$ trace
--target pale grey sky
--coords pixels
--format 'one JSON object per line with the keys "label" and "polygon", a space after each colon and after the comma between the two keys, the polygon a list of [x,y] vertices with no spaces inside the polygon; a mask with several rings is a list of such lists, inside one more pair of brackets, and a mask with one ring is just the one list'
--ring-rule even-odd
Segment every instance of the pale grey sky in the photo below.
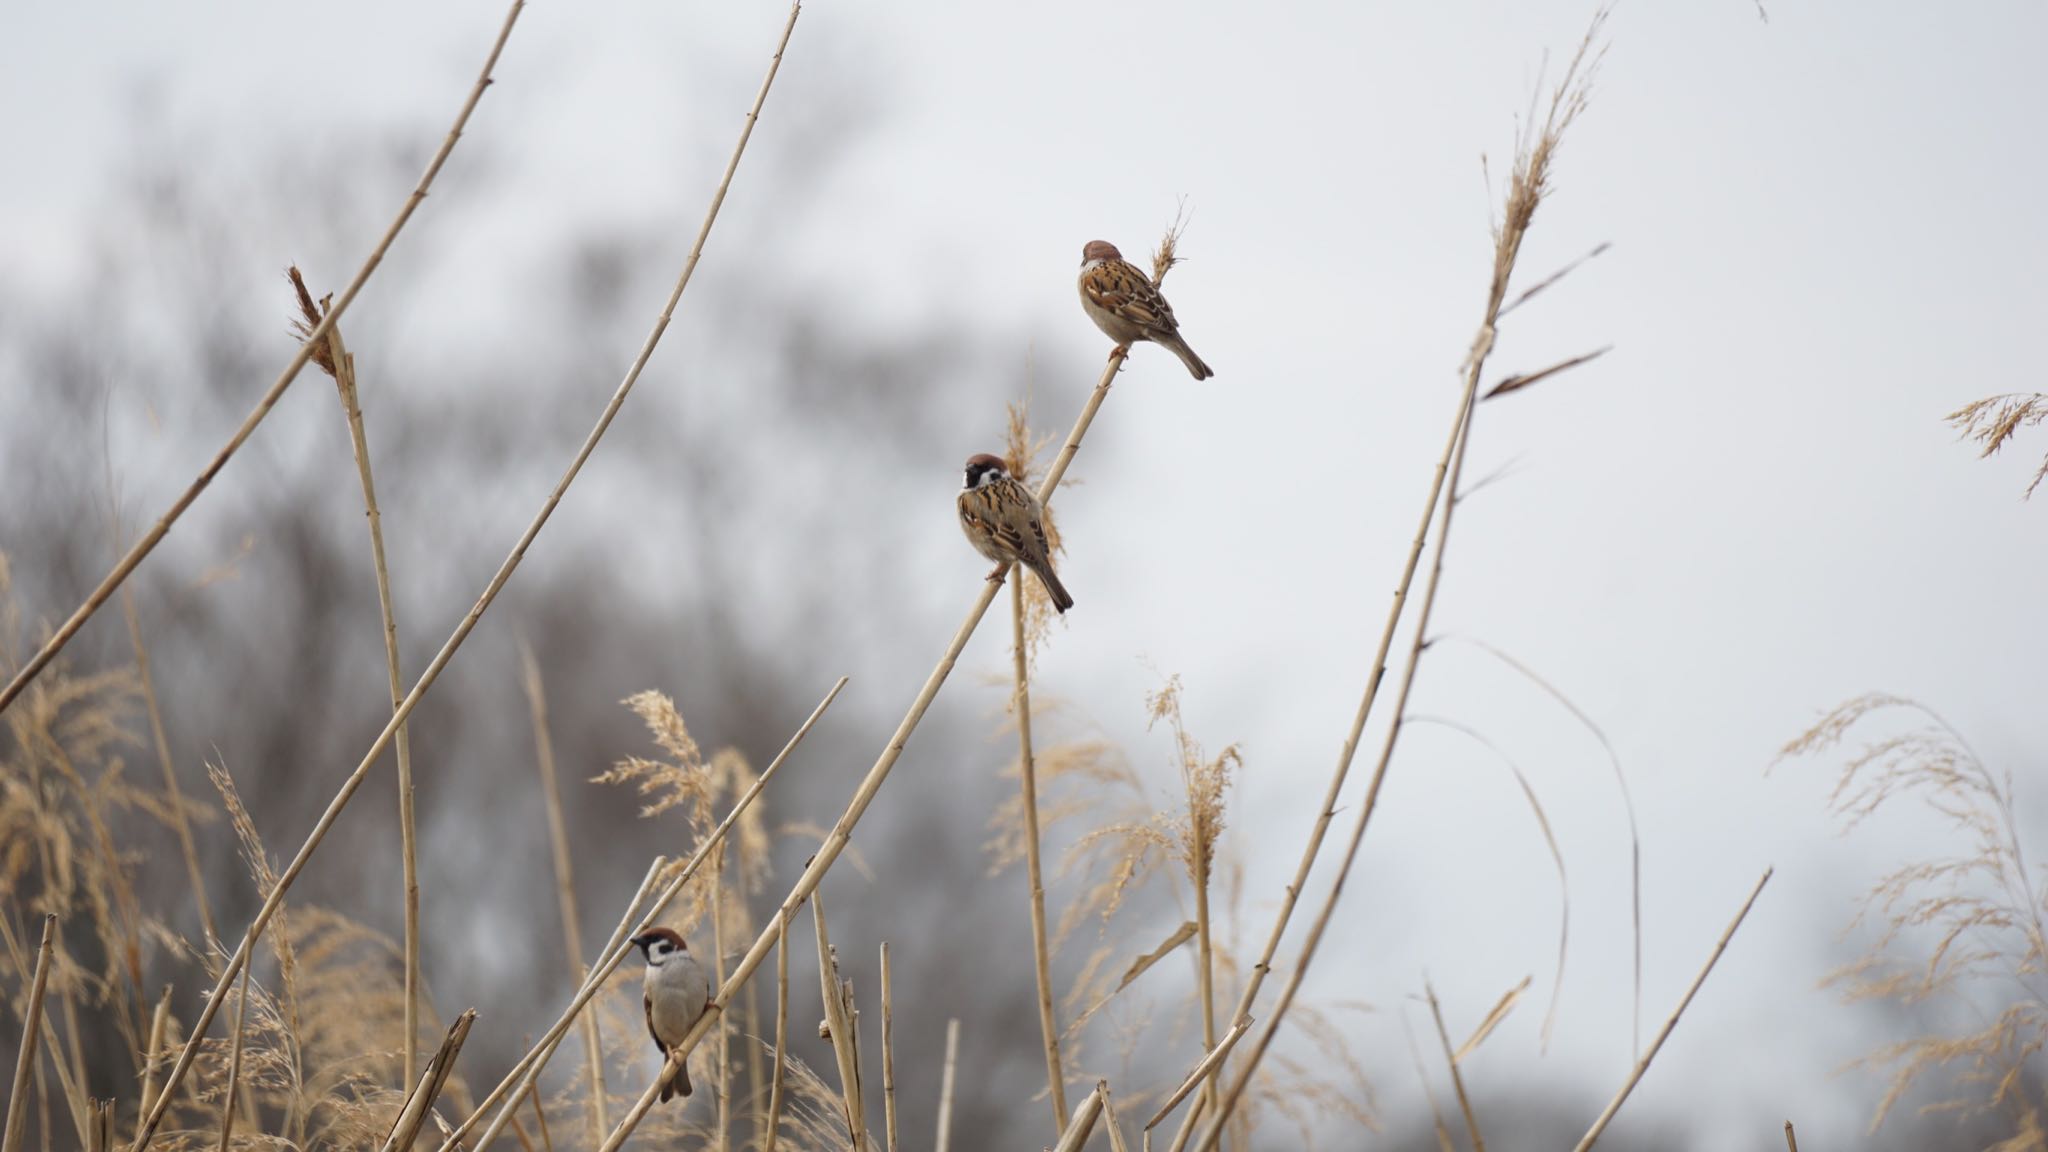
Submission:
{"label": "pale grey sky", "polygon": [[[2044,305],[2048,9],[2033,3],[1809,3],[1694,0],[1621,6],[1589,112],[1569,137],[1523,260],[1524,283],[1607,241],[1613,249],[1508,320],[1494,358],[1497,376],[1612,343],[1604,360],[1479,413],[1470,471],[1518,468],[1462,508],[1438,622],[1532,663],[1605,727],[1632,776],[1644,840],[1646,1032],[1661,1020],[1764,865],[1779,875],[1632,1104],[1751,1145],[1771,1133],[1715,1131],[1717,1117],[1792,1113],[1820,1147],[1854,1143],[1865,1093],[1829,1076],[1871,1041],[1854,1013],[1817,988],[1856,890],[1934,827],[1890,820],[1873,836],[1837,840],[1822,810],[1827,764],[1762,774],[1775,749],[1829,705],[1870,688],[1913,695],[1942,710],[1990,756],[2024,771],[2041,735],[2048,499],[2018,499],[2044,438],[1987,464],[1954,440],[1941,415],[1982,394],[2036,387]],[[1078,312],[1071,279],[1086,239],[1146,250],[1185,197],[1192,221],[1167,292],[1216,379],[1197,384],[1157,349],[1138,348],[1059,501],[1076,610],[1044,659],[1041,684],[1165,767],[1165,741],[1142,735],[1139,702],[1162,670],[1185,676],[1190,725],[1210,745],[1246,745],[1236,818],[1276,846],[1250,863],[1254,924],[1286,878],[1356,700],[1482,303],[1499,182],[1533,86],[1558,72],[1591,15],[1586,3],[984,5],[822,0],[806,9],[728,214],[769,213],[791,197],[829,204],[765,255],[712,244],[698,291],[715,291],[720,263],[762,257],[879,327],[932,313],[1032,336],[1014,352],[1072,395],[1096,376],[1105,342]],[[138,121],[212,141],[320,135],[325,122],[395,126],[437,140],[503,12],[498,3],[17,5],[0,17],[0,253],[18,275],[65,279]],[[695,220],[785,11],[780,5],[535,4],[525,16],[449,177],[488,180],[488,209],[465,215],[454,190],[437,194],[412,228],[437,232],[434,267],[395,257],[384,275],[427,278],[451,300],[448,321],[489,332],[548,322],[490,288],[550,214],[673,219],[679,244]],[[1458,736],[1419,727],[1408,736],[1311,989],[1380,1004],[1360,1043],[1392,1104],[1413,1084],[1389,1010],[1429,972],[1458,1020],[1471,1021],[1522,975],[1551,976],[1555,890],[1526,810],[1498,765]],[[1536,1065],[1537,1010],[1523,1010],[1472,1064],[1473,1078],[1621,1080],[1627,1064],[1626,840],[1599,748],[1538,694],[1467,648],[1445,644],[1424,664],[1415,707],[1479,726],[1532,773],[1567,851],[1576,920],[1557,1043]],[[949,617],[982,571],[945,513],[959,460],[995,443],[1005,396],[991,386],[986,419],[929,469],[934,509],[903,594]],[[777,134],[853,93],[858,140],[815,188],[777,188]],[[1000,630],[984,629],[965,667],[1000,668]],[[988,691],[963,680],[955,707],[989,708]],[[686,358],[687,324],[661,355]]]}

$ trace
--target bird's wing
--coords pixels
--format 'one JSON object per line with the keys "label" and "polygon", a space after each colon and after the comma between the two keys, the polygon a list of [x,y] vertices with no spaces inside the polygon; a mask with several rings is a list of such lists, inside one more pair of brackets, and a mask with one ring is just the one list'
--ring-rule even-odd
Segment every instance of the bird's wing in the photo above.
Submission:
{"label": "bird's wing", "polygon": [[1018,515],[1013,501],[1005,500],[1000,494],[1002,486],[998,485],[974,491],[971,499],[962,502],[962,515],[973,527],[988,534],[1002,550],[1013,555],[1026,555],[1026,536],[1019,524],[1028,517]]}
{"label": "bird's wing", "polygon": [[1177,323],[1170,306],[1149,279],[1136,267],[1126,261],[1103,261],[1082,277],[1081,290],[1091,303],[1145,329],[1171,333],[1177,331]]}

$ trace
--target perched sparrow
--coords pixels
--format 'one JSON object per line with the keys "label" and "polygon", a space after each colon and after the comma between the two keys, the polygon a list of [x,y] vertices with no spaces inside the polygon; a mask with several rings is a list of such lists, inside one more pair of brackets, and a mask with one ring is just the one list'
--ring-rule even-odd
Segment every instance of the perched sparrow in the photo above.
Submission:
{"label": "perched sparrow", "polygon": [[[664,1058],[682,1041],[709,1004],[711,989],[707,970],[690,954],[681,935],[666,927],[652,929],[630,941],[642,950],[646,963],[643,1002],[648,1028]],[[686,1062],[679,1065],[675,1078],[665,1087],[660,1098],[664,1103],[675,1095],[690,1096],[692,1089]]]}
{"label": "perched sparrow", "polygon": [[979,453],[965,463],[965,487],[956,500],[961,528],[978,552],[997,563],[987,578],[999,581],[1010,563],[1020,563],[1035,573],[1049,594],[1056,610],[1063,614],[1074,602],[1053,570],[1042,522],[1042,507],[1034,494],[1010,476],[1001,457]]}
{"label": "perched sparrow", "polygon": [[1213,376],[1213,371],[1183,342],[1171,307],[1140,268],[1126,262],[1113,244],[1099,240],[1085,245],[1078,285],[1083,307],[1095,324],[1122,348],[1136,341],[1152,341],[1174,353],[1198,381]]}

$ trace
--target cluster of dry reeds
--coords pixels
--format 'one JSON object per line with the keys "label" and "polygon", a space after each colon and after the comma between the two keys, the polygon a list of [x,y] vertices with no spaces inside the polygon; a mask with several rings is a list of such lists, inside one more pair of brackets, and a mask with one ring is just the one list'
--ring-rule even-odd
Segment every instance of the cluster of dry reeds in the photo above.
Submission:
{"label": "cluster of dry reeds", "polygon": [[[626,400],[686,290],[799,16],[795,6],[689,255],[650,332],[577,454],[461,623],[409,686],[402,666],[360,391],[339,323],[451,153],[522,10],[515,1],[450,133],[377,247],[338,297],[318,300],[293,271],[303,339],[296,355],[214,459],[63,625],[26,651],[18,618],[0,622],[1,706],[10,738],[0,770],[0,938],[21,991],[12,1006],[24,1026],[0,1152],[17,1152],[33,1129],[45,1143],[110,1148],[118,1126],[127,1145],[349,1147],[483,1149],[508,1132],[529,1152],[563,1143],[611,1151],[632,1137],[723,1149],[899,1147],[888,947],[876,989],[842,979],[820,890],[1001,588],[988,582],[839,817],[772,907],[765,906],[772,835],[757,801],[839,690],[836,685],[762,772],[731,748],[705,755],[671,701],[652,691],[628,700],[659,752],[619,763],[598,781],[639,790],[647,817],[682,824],[690,856],[652,862],[599,953],[586,955],[540,673],[529,658],[526,677],[572,989],[556,1019],[498,1083],[481,1092],[457,1070],[473,1012],[445,1020],[425,995],[407,720],[491,605]],[[1564,273],[1510,296],[1523,241],[1545,197],[1560,141],[1587,103],[1603,12],[1516,151],[1476,335],[1373,665],[1295,871],[1263,936],[1246,922],[1241,845],[1230,835],[1229,798],[1246,764],[1234,744],[1211,753],[1192,734],[1173,678],[1148,703],[1178,772],[1163,812],[1148,776],[1099,740],[1034,744],[1053,710],[1032,704],[1033,655],[1049,640],[1050,613],[1035,582],[1009,579],[1017,799],[994,816],[993,860],[1025,865],[1050,1118],[1028,1143],[1078,1150],[1099,1127],[1111,1147],[1247,1148],[1266,1116],[1291,1117],[1305,1138],[1332,1119],[1371,1124],[1371,1091],[1334,1015],[1347,1006],[1303,1003],[1298,993],[1336,908],[1407,721],[1408,696],[1426,646],[1478,402],[1521,390],[1592,358],[1583,356],[1482,386],[1502,318]],[[311,361],[336,382],[357,465],[384,630],[391,717],[295,852],[273,858],[243,806],[227,764],[207,766],[218,804],[180,793],[126,581]],[[388,748],[397,760],[405,898],[402,936],[394,941],[337,910],[287,900],[294,881]],[[637,932],[659,921],[691,934],[716,970],[712,1006],[651,1083],[627,1079],[645,1049],[633,981],[615,978]],[[135,897],[137,856],[111,828],[138,812],[176,835],[205,938],[179,939]],[[1049,504],[1121,369],[1127,349],[1117,348],[1051,460],[1020,406],[1007,421],[1009,463]],[[790,926],[808,902],[819,965],[822,1016],[835,1067],[820,1075],[790,1055]],[[220,834],[223,812],[263,905],[239,935],[220,935],[196,860],[198,837]],[[117,590],[129,615],[134,665],[81,675],[56,655]],[[1469,1141],[1485,1144],[1460,1064],[1516,1004],[1520,989],[1506,995],[1458,1047],[1432,994],[1429,1001]],[[89,1028],[110,1029],[133,1060],[135,1089],[107,1103],[89,1098],[83,1043]],[[1145,1043],[1173,1053],[1188,1071],[1170,1083],[1111,1083],[1094,1052],[1105,1036],[1125,1052]],[[1188,914],[1163,940],[1129,944],[1111,931],[1132,893],[1161,886]],[[1133,1005],[1139,981],[1174,956],[1192,965],[1194,994],[1162,1023]],[[166,952],[209,989],[188,1021],[145,987],[145,955]],[[1339,804],[1389,670],[1394,698],[1362,797]],[[1288,934],[1340,810],[1353,817],[1305,934]],[[649,1110],[683,1060],[710,1090],[711,1106]],[[1579,1147],[1598,1139],[1677,1021],[1674,1013]],[[162,787],[131,781],[124,757],[146,726]],[[958,1032],[949,1029],[936,1147],[947,1148]],[[573,1031],[581,1068],[544,1091],[541,1074]],[[1055,872],[1073,897],[1054,905],[1043,854],[1049,829],[1065,841]],[[1098,942],[1062,986],[1056,961],[1091,929]],[[1315,1057],[1289,1056],[1273,1047],[1284,1023],[1315,1046]],[[1176,264],[1177,226],[1154,253],[1155,284]],[[773,1009],[759,972],[774,954]],[[867,1110],[880,1081],[881,1136]],[[879,1027],[862,1023],[861,1003],[878,1006]]]}
{"label": "cluster of dry reeds", "polygon": [[[1827,803],[1847,832],[1885,811],[1915,804],[1961,841],[1887,870],[1866,893],[1849,929],[1866,935],[1861,955],[1827,977],[1847,1001],[1887,1003],[1920,1014],[1911,1034],[1882,1045],[1856,1062],[1860,1067],[1889,1072],[1890,1084],[1871,1116],[1872,1133],[1916,1091],[1929,1096],[1920,1111],[2004,1118],[2013,1134],[1996,1146],[2003,1152],[2048,1152],[2048,1118],[2043,1117],[2037,1059],[2048,1046],[2048,993],[2040,992],[2036,978],[2048,968],[2048,890],[2042,890],[2026,849],[2012,772],[1987,765],[1958,729],[1934,709],[1910,698],[1872,691],[1836,706],[1782,748],[1777,762],[1841,754],[1844,758]],[[2048,421],[2048,393],[2011,393],[1982,398],[1946,415],[1945,421],[1989,459],[2028,427]],[[2029,498],[2048,476],[2046,459],[2023,490]]]}

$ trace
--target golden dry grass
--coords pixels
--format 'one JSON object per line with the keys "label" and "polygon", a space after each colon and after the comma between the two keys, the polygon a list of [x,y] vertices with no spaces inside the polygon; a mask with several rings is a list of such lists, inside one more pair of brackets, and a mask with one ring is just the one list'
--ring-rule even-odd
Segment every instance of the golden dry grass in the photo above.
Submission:
{"label": "golden dry grass", "polygon": [[1838,705],[1781,750],[1779,760],[1839,758],[1841,764],[1828,804],[1846,831],[1902,805],[1933,814],[1955,840],[1887,870],[1866,894],[1850,930],[1867,934],[1866,954],[1830,975],[1829,982],[1850,1002],[1877,1001],[1933,1010],[1936,1019],[1971,1021],[1886,1042],[1858,1063],[1889,1073],[1890,1086],[1871,1117],[1872,1132],[1917,1087],[1933,1094],[1923,1110],[1964,1112],[2009,1111],[2019,1128],[2011,1148],[2043,1149],[2029,1065],[2048,1043],[2048,1002],[2035,989],[2037,975],[2048,971],[2048,902],[2022,839],[2011,772],[1989,767],[1949,721],[1916,700],[1872,692]]}
{"label": "golden dry grass", "polygon": [[[1962,438],[1978,444],[1981,457],[1987,458],[1997,453],[2023,429],[2037,425],[2048,419],[2048,393],[2010,393],[1988,397],[1971,403],[1949,414],[1946,419]],[[2048,456],[2044,456],[2043,462],[2030,479],[2024,494],[2029,498],[2048,476]]]}

